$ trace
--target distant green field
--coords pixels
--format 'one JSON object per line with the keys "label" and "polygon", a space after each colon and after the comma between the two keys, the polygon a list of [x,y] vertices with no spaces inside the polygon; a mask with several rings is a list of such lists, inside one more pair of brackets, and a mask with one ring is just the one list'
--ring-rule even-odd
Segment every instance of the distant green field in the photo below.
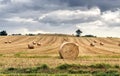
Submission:
{"label": "distant green field", "polygon": [[0,74],[3,76],[93,76],[90,74],[42,74],[36,73],[32,73],[30,74]]}

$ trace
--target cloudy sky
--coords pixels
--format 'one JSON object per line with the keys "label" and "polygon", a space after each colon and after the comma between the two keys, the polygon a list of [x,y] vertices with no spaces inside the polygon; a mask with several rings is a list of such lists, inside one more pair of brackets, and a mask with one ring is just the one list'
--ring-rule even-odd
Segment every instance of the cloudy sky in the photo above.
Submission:
{"label": "cloudy sky", "polygon": [[0,0],[0,30],[6,30],[9,34],[14,33],[23,33],[21,34],[30,33],[59,33],[74,34],[77,29],[81,29],[83,32],[82,36],[83,35],[88,34],[92,34],[98,36],[102,36],[106,37],[107,36],[120,37],[120,0]]}

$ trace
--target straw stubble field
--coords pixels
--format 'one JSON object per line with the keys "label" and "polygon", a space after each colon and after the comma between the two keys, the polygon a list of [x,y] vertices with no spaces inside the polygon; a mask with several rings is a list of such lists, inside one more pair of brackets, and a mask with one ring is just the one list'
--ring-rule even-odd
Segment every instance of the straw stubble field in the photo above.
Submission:
{"label": "straw stubble field", "polygon": [[[32,67],[37,66],[42,64],[46,64],[52,67],[55,67],[59,65],[67,63],[68,64],[74,64],[89,65],[99,63],[104,63],[114,65],[120,65],[120,46],[117,45],[120,43],[120,38],[95,38],[79,37],[81,38],[76,37],[58,36],[49,36],[43,35],[41,36],[1,36],[0,39],[0,67],[2,68],[15,67],[19,68]],[[68,60],[60,59],[59,52],[60,47],[63,42],[70,42],[78,44],[79,48],[79,55],[77,59],[75,60]],[[33,42],[33,41],[41,43],[41,46],[38,46],[36,44],[34,49],[28,49],[28,44]],[[90,43],[93,43],[95,40],[96,42],[94,47],[90,46]],[[11,41],[11,43],[10,44],[6,44],[5,41]],[[105,44],[102,47],[99,43],[101,42]]]}

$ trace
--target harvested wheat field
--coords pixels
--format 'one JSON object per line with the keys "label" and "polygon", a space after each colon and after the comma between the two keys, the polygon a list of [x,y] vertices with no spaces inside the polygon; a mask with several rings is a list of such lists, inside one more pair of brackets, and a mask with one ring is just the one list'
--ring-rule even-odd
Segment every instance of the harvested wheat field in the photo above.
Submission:
{"label": "harvested wheat field", "polygon": [[[59,36],[53,36],[42,35],[38,36],[1,36],[0,39],[0,66],[1,68],[16,67],[21,67],[19,68],[26,67],[37,66],[41,64],[46,64],[52,67],[55,67],[61,64],[66,64],[64,63],[73,64],[89,65],[99,63],[104,63],[114,65],[120,65],[120,46],[118,45],[120,42],[120,38],[99,38],[77,37]],[[65,42],[67,42],[76,43],[79,47],[79,55],[75,60],[65,59],[61,59],[59,55],[60,46]],[[33,42],[37,42],[41,44],[40,46],[34,45],[34,49],[30,49],[28,48],[28,44],[30,44]],[[91,43],[94,43],[95,46],[90,46]],[[104,43],[103,47],[102,45],[101,47],[100,43]],[[6,43],[4,42],[11,41],[11,43]],[[93,42],[96,41],[95,43]]]}

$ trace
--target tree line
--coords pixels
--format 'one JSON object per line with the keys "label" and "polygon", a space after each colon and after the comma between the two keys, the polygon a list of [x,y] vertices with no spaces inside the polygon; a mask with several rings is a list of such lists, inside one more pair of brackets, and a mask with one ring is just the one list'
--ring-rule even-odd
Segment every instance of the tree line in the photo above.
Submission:
{"label": "tree line", "polygon": [[[76,37],[80,37],[83,32],[79,29],[75,31],[76,33],[75,37],[76,35]],[[7,30],[2,30],[4,31],[0,31],[0,36],[7,36],[9,34],[5,31]],[[86,36],[82,36],[85,37],[97,37],[93,35],[84,35]],[[35,36],[35,34],[26,34],[26,36]],[[12,36],[23,35],[21,34],[12,34]],[[54,34],[57,35],[66,35],[64,34]],[[40,33],[36,34],[39,35],[43,35]]]}
{"label": "tree line", "polygon": [[7,36],[8,35],[6,31],[4,30],[0,32],[0,36]]}

